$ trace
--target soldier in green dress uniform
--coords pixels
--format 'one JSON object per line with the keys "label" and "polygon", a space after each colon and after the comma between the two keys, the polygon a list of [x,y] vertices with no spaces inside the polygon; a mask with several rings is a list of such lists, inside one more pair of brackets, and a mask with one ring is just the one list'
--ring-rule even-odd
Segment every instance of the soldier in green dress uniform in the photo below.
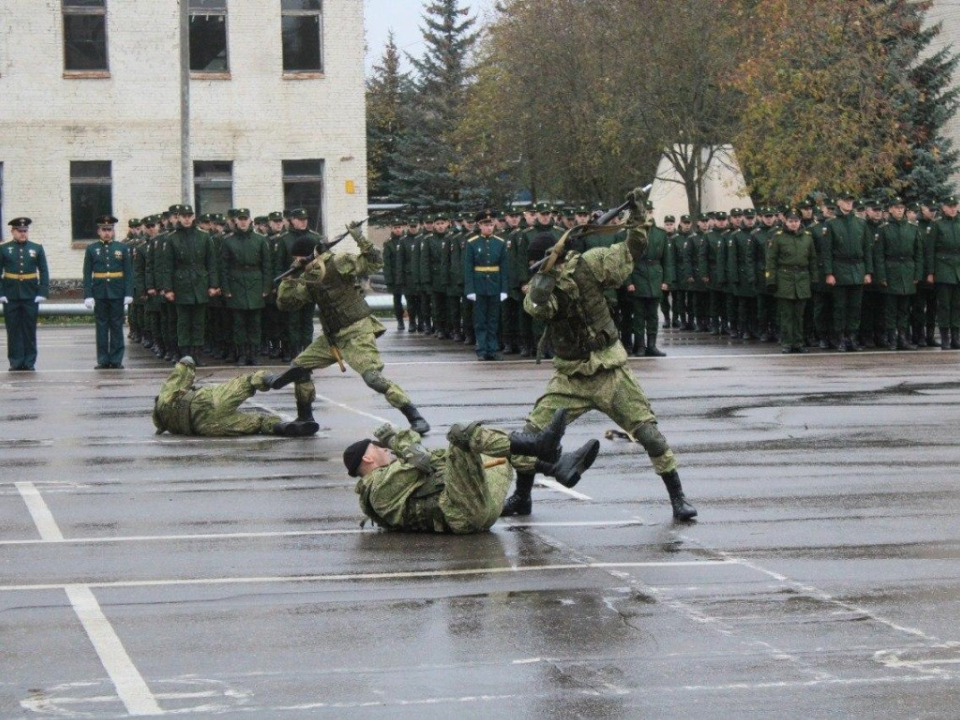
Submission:
{"label": "soldier in green dress uniform", "polygon": [[163,261],[161,280],[165,298],[176,306],[177,320],[177,341],[179,349],[190,348],[194,358],[198,357],[205,338],[206,307],[210,298],[216,296],[220,289],[219,264],[210,235],[194,227],[195,215],[191,205],[180,205],[177,218],[177,228],[169,235]]}
{"label": "soldier in green dress uniform", "polygon": [[256,365],[261,335],[261,320],[266,297],[270,294],[273,282],[271,254],[265,237],[252,229],[250,209],[238,207],[235,220],[236,230],[231,236],[223,240],[221,252],[222,292],[225,303],[232,316],[232,342],[236,349],[237,364]]}
{"label": "soldier in green dress uniform", "polygon": [[423,330],[423,320],[421,314],[420,281],[420,258],[422,246],[419,217],[411,216],[407,221],[407,227],[401,243],[401,264],[403,276],[403,292],[407,310],[408,320],[408,332],[412,333]]}
{"label": "soldier in green dress uniform", "polygon": [[97,363],[95,369],[121,369],[125,350],[123,327],[125,308],[132,303],[134,292],[133,268],[129,247],[115,239],[115,226],[117,219],[109,214],[96,218],[98,240],[85,248],[83,269],[84,301],[87,308],[94,310],[96,325],[96,341]]}
{"label": "soldier in green dress uniform", "polygon": [[807,300],[812,297],[811,283],[817,272],[817,261],[813,238],[809,231],[803,229],[799,208],[789,208],[785,215],[785,228],[777,232],[767,239],[765,282],[777,300],[780,317],[781,353],[805,353],[803,326],[804,310]]}
{"label": "soldier in green dress uniform", "polygon": [[[291,263],[298,258],[308,258],[313,256],[315,249],[323,245],[323,237],[309,229],[309,214],[305,208],[296,208],[288,211],[290,227],[284,238],[288,257]],[[288,339],[292,354],[296,355],[312,343],[314,336],[314,318],[316,307],[313,302],[307,302],[295,308],[289,308]]]}
{"label": "soldier in green dress uniform", "polygon": [[[655,226],[649,229],[647,246],[642,255],[635,260],[633,269],[625,284],[631,308],[633,342],[632,347],[632,356],[665,357],[665,353],[657,347],[658,327],[659,323],[658,310],[662,296],[674,282],[675,271],[673,255],[670,251],[670,245],[667,232]],[[672,225],[675,218],[668,216]]]}
{"label": "soldier in green dress uniform", "polygon": [[34,371],[38,353],[36,331],[39,304],[45,301],[49,295],[49,270],[42,245],[29,240],[29,230],[32,220],[26,217],[17,217],[7,223],[12,229],[13,239],[0,245],[0,302],[4,310],[4,322],[7,335],[7,351],[10,371]]}
{"label": "soldier in green dress uniform", "polygon": [[873,261],[873,244],[866,222],[855,215],[853,208],[855,197],[852,193],[843,193],[837,198],[838,216],[828,222],[823,244],[824,252],[823,261],[826,285],[832,289],[834,304],[834,326],[840,351],[858,351],[863,349],[858,340],[861,318],[864,285],[872,283]]}
{"label": "soldier in green dress uniform", "polygon": [[940,332],[942,349],[960,350],[960,219],[958,219],[958,197],[950,196],[943,200],[941,208],[942,216],[931,228],[931,241],[925,246],[925,269],[928,284],[935,284],[937,292],[937,322]]}
{"label": "soldier in green dress uniform", "polygon": [[286,230],[282,211],[271,211],[267,217],[267,241],[271,259],[270,264],[271,289],[265,303],[264,316],[264,326],[270,346],[269,357],[281,359],[284,363],[293,359],[289,349],[288,331],[289,323],[289,314],[278,309],[276,301],[277,290],[272,280],[289,268],[291,260],[288,256],[284,237]]}
{"label": "soldier in green dress uniform", "polygon": [[402,251],[401,246],[403,234],[403,223],[398,217],[389,221],[390,234],[383,246],[383,277],[388,292],[392,297],[394,314],[397,324],[397,330],[401,332],[405,329],[403,298],[402,292],[403,286],[401,255]]}
{"label": "soldier in green dress uniform", "polygon": [[881,290],[885,301],[885,343],[889,350],[917,350],[917,345],[912,342],[910,330],[910,313],[913,299],[923,275],[923,241],[919,228],[905,219],[906,208],[901,198],[894,196],[887,201],[889,220],[880,227],[874,249],[874,267],[876,283]]}

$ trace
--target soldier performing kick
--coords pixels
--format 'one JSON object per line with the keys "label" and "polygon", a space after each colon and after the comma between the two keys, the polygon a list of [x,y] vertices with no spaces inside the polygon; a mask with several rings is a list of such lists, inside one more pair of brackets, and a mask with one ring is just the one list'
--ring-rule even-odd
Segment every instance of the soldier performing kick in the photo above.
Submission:
{"label": "soldier performing kick", "polygon": [[559,410],[541,432],[530,433],[508,432],[482,427],[478,421],[465,426],[454,424],[448,432],[448,449],[430,451],[420,444],[420,435],[410,430],[397,431],[388,423],[374,432],[377,440],[365,439],[355,442],[346,449],[343,456],[348,475],[359,478],[355,488],[363,513],[378,526],[391,530],[463,534],[487,531],[496,521],[510,486],[513,468],[531,473],[539,472],[555,478],[566,487],[573,487],[592,464],[599,450],[599,441],[591,440],[574,453],[561,454],[560,441],[563,435],[565,410]]}
{"label": "soldier performing kick", "polygon": [[257,392],[281,387],[309,375],[309,371],[301,368],[290,368],[279,374],[269,374],[264,371],[243,375],[225,383],[198,388],[194,386],[196,365],[192,357],[186,356],[178,362],[156,397],[152,418],[158,434],[168,432],[172,434],[211,437],[233,437],[258,434],[300,437],[315,434],[320,427],[315,423],[311,425],[294,421],[285,422],[277,415],[265,411],[243,412],[237,408]]}
{"label": "soldier performing kick", "polygon": [[[554,348],[555,373],[528,417],[526,431],[535,432],[546,425],[558,408],[567,408],[570,421],[593,409],[603,412],[640,443],[649,455],[655,471],[662,479],[670,497],[674,519],[686,521],[695,517],[698,513],[685,499],[677,469],[677,459],[657,427],[656,418],[642,389],[626,365],[627,355],[603,295],[604,289],[620,287],[630,275],[636,261],[643,256],[647,246],[646,232],[640,227],[632,227],[625,240],[608,248],[598,247],[585,252],[585,236],[582,232],[570,233],[566,243],[561,239],[551,256],[530,283],[530,289],[524,301],[525,311],[546,324],[546,333]],[[505,502],[503,516],[531,514],[534,472],[518,468],[516,492]],[[548,238],[538,238],[531,247],[531,255],[545,256],[552,244]],[[643,201],[639,191],[633,191],[630,202],[634,210]]]}
{"label": "soldier performing kick", "polygon": [[292,366],[308,369],[307,377],[296,381],[297,422],[316,427],[311,407],[316,397],[315,385],[310,378],[309,370],[329,367],[344,362],[356,371],[370,388],[385,396],[388,403],[402,413],[417,433],[426,434],[431,428],[400,386],[384,377],[381,371],[384,366],[376,345],[376,338],[385,333],[385,328],[375,317],[356,285],[358,278],[369,275],[383,267],[380,251],[359,231],[359,227],[351,225],[348,229],[358,246],[361,254],[329,252],[331,245],[321,252],[319,248],[300,276],[284,278],[278,288],[277,305],[280,310],[291,310],[309,303],[316,303],[324,332],[292,361]]}

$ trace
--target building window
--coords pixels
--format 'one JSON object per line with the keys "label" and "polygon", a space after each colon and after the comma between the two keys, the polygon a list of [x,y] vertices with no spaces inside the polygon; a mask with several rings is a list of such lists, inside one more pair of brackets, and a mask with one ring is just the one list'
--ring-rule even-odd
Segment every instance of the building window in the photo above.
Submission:
{"label": "building window", "polygon": [[70,72],[108,71],[106,25],[106,0],[63,0],[62,5],[64,29],[64,70]]}
{"label": "building window", "polygon": [[233,206],[232,195],[232,161],[195,161],[194,166],[194,192],[197,214],[210,213],[224,213]]}
{"label": "building window", "polygon": [[96,240],[96,217],[107,214],[112,214],[112,173],[110,161],[75,161],[70,163],[71,201],[72,237],[75,242]]}
{"label": "building window", "polygon": [[321,0],[282,0],[281,5],[282,25],[283,69],[284,73],[319,73],[323,71],[322,58],[322,23]]}
{"label": "building window", "polygon": [[323,168],[323,160],[283,160],[284,207],[289,209],[301,207],[307,209],[309,216],[309,227],[323,234],[322,202],[323,184],[322,180]]}
{"label": "building window", "polygon": [[201,73],[225,73],[229,71],[227,36],[227,13],[226,0],[190,0],[190,71]]}

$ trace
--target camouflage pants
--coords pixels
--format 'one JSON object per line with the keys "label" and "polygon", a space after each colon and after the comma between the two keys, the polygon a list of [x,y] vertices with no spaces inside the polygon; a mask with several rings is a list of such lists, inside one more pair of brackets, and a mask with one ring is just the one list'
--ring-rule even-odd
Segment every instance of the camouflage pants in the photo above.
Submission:
{"label": "camouflage pants", "polygon": [[469,451],[463,447],[464,442],[453,442],[454,435],[464,432],[462,427],[454,424],[447,435],[451,442],[447,452],[444,473],[445,486],[439,497],[439,507],[451,532],[459,535],[486,531],[494,524],[499,516],[513,479],[512,461],[522,471],[527,464],[532,465],[532,459],[517,458],[507,463],[487,468],[483,466],[493,458],[510,458],[510,443],[508,435],[502,431],[477,427],[469,438]]}
{"label": "camouflage pants", "polygon": [[[371,371],[382,371],[384,364],[379,353],[373,333],[365,333],[340,341],[337,346],[346,364],[362,376]],[[293,360],[292,365],[308,368],[312,370],[325,368],[337,363],[325,336],[322,335],[315,340]],[[388,403],[393,407],[398,409],[411,404],[411,400],[399,385],[381,376],[379,380],[383,381],[381,386],[371,388],[384,395]],[[295,394],[298,406],[303,403],[312,404],[316,398],[316,390],[312,379],[295,384]]]}
{"label": "camouflage pants", "polygon": [[[538,399],[528,418],[528,424],[541,429],[550,421],[557,410],[564,408],[568,409],[567,422],[572,422],[590,410],[597,410],[605,414],[622,429],[640,440],[650,434],[644,426],[651,424],[656,428],[656,417],[641,387],[627,367],[622,366],[608,370],[600,370],[592,376],[553,374],[544,394]],[[659,439],[657,446],[646,447],[656,474],[662,475],[676,469],[678,465],[675,455],[660,435],[655,432]]]}
{"label": "camouflage pants", "polygon": [[242,412],[238,410],[240,405],[255,394],[257,390],[264,390],[268,389],[264,382],[265,370],[243,375],[225,383],[200,388],[190,404],[190,416],[192,428],[197,435],[211,437],[232,437],[257,434],[273,434],[273,428],[282,419],[278,416],[264,411]]}

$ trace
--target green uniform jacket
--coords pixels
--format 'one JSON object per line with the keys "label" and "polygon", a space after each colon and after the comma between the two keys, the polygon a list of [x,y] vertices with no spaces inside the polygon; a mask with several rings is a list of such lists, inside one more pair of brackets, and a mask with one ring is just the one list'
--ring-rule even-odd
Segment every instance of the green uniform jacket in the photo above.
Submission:
{"label": "green uniform jacket", "polygon": [[675,240],[674,247],[675,261],[674,259],[675,275],[679,289],[690,291],[699,289],[698,262],[699,251],[698,246],[698,235],[692,232],[678,234]]}
{"label": "green uniform jacket", "polygon": [[382,250],[383,258],[383,273],[384,281],[389,291],[392,293],[398,292],[403,286],[402,270],[400,254],[401,250],[400,245],[402,237],[391,234],[384,243]]}
{"label": "green uniform jacket", "polygon": [[866,223],[851,212],[847,216],[840,215],[827,223],[827,232],[824,239],[824,251],[823,264],[826,275],[833,275],[837,286],[862,285],[866,274],[873,274],[873,254],[872,250],[873,240]]}
{"label": "green uniform jacket", "polygon": [[508,279],[506,242],[496,234],[485,238],[479,234],[468,239],[463,258],[465,295],[475,294],[479,296],[495,296],[508,292],[507,283]]}
{"label": "green uniform jacket", "polygon": [[960,284],[960,216],[953,219],[945,217],[936,221],[931,230],[932,241],[926,248],[925,268],[927,274],[933,274],[936,283],[954,285]]}
{"label": "green uniform jacket", "polygon": [[422,234],[410,234],[409,232],[404,235],[401,245],[402,253],[403,288],[406,293],[420,292],[420,262],[422,247]]}
{"label": "green uniform jacket", "polygon": [[700,254],[699,263],[702,277],[709,277],[707,287],[712,290],[722,290],[726,282],[726,269],[725,265],[726,241],[725,234],[715,229],[707,233],[699,249]]}
{"label": "green uniform jacket", "polygon": [[765,277],[767,286],[775,286],[774,295],[780,299],[807,299],[812,297],[812,283],[817,271],[817,261],[813,238],[809,232],[801,228],[795,235],[785,229],[778,231],[768,239],[766,254],[766,268]]}
{"label": "green uniform jacket", "polygon": [[464,292],[464,274],[463,257],[465,250],[468,236],[462,232],[454,235],[450,242],[447,263],[448,263],[447,276],[449,280],[448,291],[448,296],[463,296]]}
{"label": "green uniform jacket", "polygon": [[874,248],[874,268],[876,276],[874,280],[883,292],[893,295],[914,295],[923,274],[923,244],[921,235],[918,227],[904,219],[900,221],[891,221],[881,226]]}
{"label": "green uniform jacket", "polygon": [[134,281],[132,263],[129,248],[121,242],[115,240],[105,243],[99,240],[89,245],[85,250],[83,272],[84,297],[98,299],[120,299],[134,296]]}
{"label": "green uniform jacket", "polygon": [[130,246],[132,264],[134,281],[134,300],[135,304],[142,304],[146,302],[146,256],[145,251],[147,246],[146,239]]}
{"label": "green uniform jacket", "polygon": [[644,254],[634,262],[633,270],[624,284],[633,286],[634,290],[628,294],[632,297],[660,299],[663,295],[662,284],[666,283],[671,286],[674,282],[675,270],[673,255],[670,251],[670,242],[667,235],[662,229],[654,227],[650,231],[648,237],[648,244]]}
{"label": "green uniform jacket", "polygon": [[194,227],[177,229],[166,237],[166,246],[161,257],[161,287],[166,291],[172,290],[175,294],[174,304],[181,305],[208,304],[208,289],[219,288],[220,280],[218,271],[219,265],[212,240],[209,234]]}
{"label": "green uniform jacket", "polygon": [[450,234],[432,233],[424,237],[420,257],[420,274],[424,291],[439,293],[444,291],[446,282],[442,271],[443,257],[447,250]]}
{"label": "green uniform jacket", "polygon": [[223,269],[222,290],[226,305],[229,309],[251,310],[262,309],[265,304],[265,297],[272,289],[272,269],[271,254],[265,237],[251,230],[244,233],[238,230],[223,241],[221,253]]}
{"label": "green uniform jacket", "polygon": [[756,228],[738,230],[732,234],[728,251],[728,280],[731,290],[739,297],[756,297],[762,284],[758,277],[758,268],[763,267],[765,252],[765,248],[760,242]]}
{"label": "green uniform jacket", "polygon": [[0,270],[3,274],[0,284],[0,295],[10,300],[33,300],[37,297],[49,297],[49,271],[44,251],[41,245],[28,240],[22,243],[10,241],[0,245]]}

